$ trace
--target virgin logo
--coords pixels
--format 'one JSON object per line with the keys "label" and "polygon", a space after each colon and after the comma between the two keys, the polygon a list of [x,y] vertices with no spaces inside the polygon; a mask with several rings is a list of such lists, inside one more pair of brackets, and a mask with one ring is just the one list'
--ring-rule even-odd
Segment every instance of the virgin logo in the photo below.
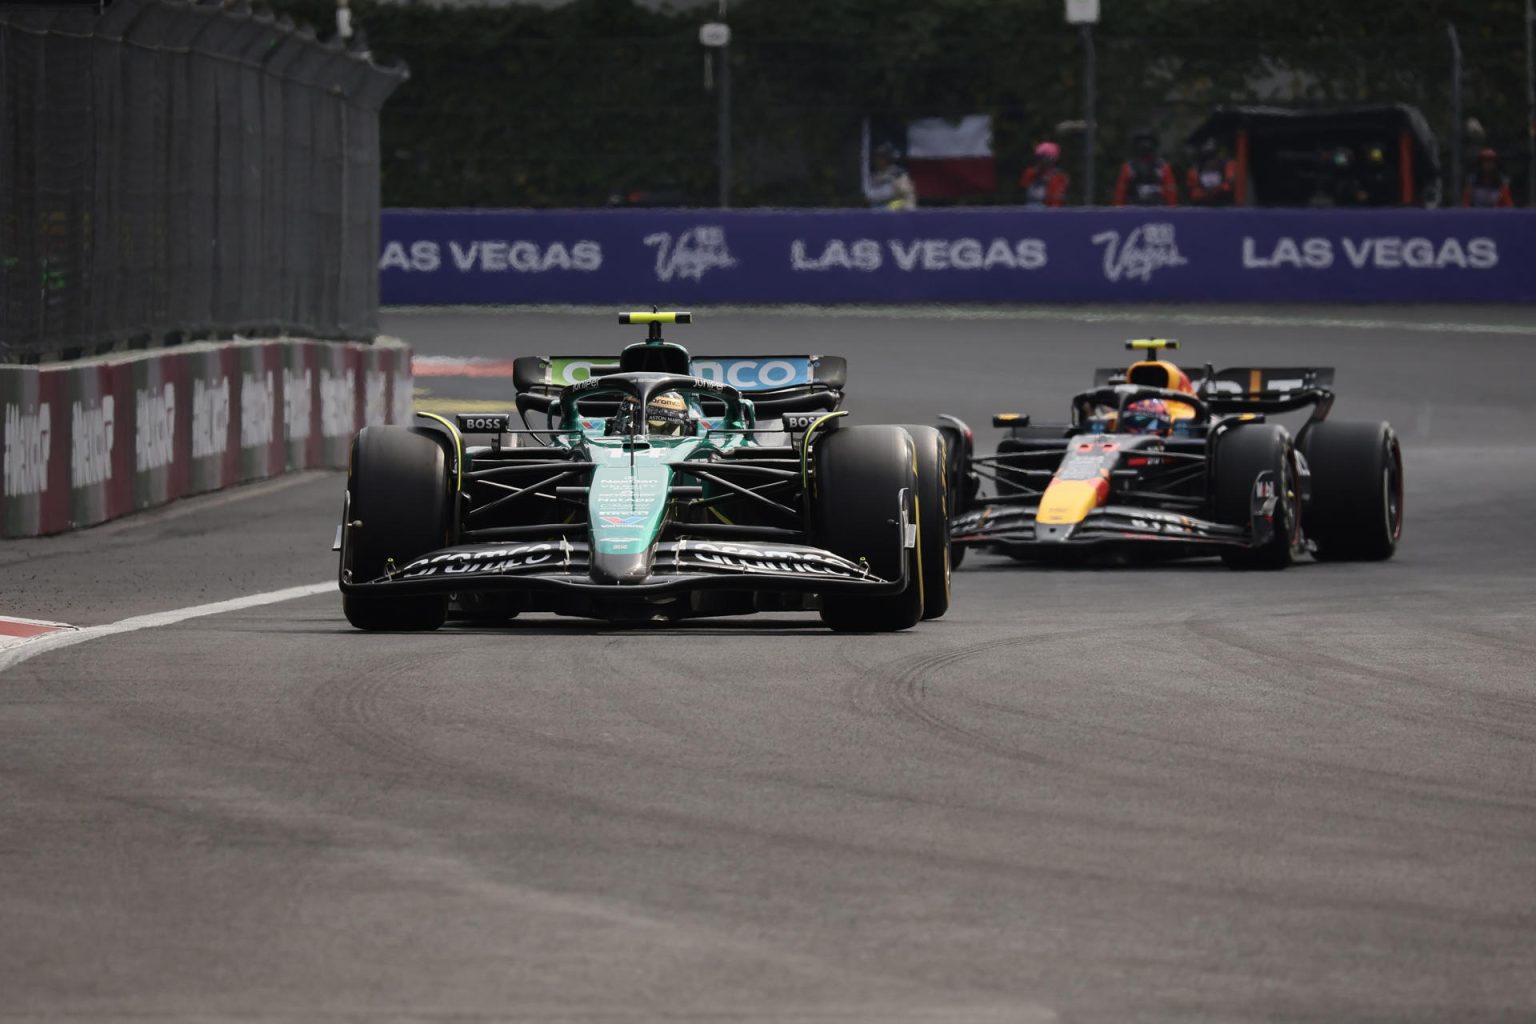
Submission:
{"label": "virgin logo", "polygon": [[674,237],[670,233],[662,232],[653,233],[644,238],[645,245],[656,247],[656,279],[665,283],[678,277],[698,281],[711,269],[730,269],[738,264],[727,247],[724,229],[718,226],[697,226]]}
{"label": "virgin logo", "polygon": [[1153,273],[1159,269],[1183,266],[1188,262],[1179,251],[1175,239],[1173,225],[1168,223],[1143,225],[1133,230],[1122,239],[1119,231],[1105,231],[1092,236],[1092,243],[1104,246],[1103,271],[1108,281],[1133,280],[1148,281]]}

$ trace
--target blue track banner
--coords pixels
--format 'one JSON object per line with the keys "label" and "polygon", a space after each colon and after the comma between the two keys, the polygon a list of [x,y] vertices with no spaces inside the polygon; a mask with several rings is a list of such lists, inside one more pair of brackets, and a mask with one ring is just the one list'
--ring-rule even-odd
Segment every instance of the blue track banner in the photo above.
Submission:
{"label": "blue track banner", "polygon": [[971,208],[896,212],[859,210],[385,210],[382,223],[381,298],[386,305],[586,303],[633,306],[728,302],[1288,302],[1536,302],[1536,210],[1088,209]]}

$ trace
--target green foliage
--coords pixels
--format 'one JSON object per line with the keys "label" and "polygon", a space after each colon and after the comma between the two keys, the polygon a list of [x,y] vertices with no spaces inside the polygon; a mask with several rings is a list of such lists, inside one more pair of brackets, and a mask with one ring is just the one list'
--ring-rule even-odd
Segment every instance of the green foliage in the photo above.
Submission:
{"label": "green foliage", "polygon": [[[354,17],[377,54],[405,59],[413,75],[384,108],[384,202],[393,206],[584,206],[632,188],[676,190],[691,201],[709,203],[715,191],[716,94],[705,89],[705,55],[696,34],[710,9],[660,14],[624,0],[577,0],[560,7],[447,8],[353,0]],[[739,205],[845,205],[858,203],[858,143],[861,119],[992,113],[1002,186],[992,202],[1017,201],[1013,183],[1035,143],[1082,113],[1083,39],[1063,21],[1061,0],[739,0],[732,8],[733,201]],[[1182,164],[1181,140],[1214,106],[1256,102],[1299,103],[1407,102],[1420,106],[1443,141],[1450,137],[1450,51],[1444,24],[1456,21],[1465,53],[1466,113],[1487,125],[1491,142],[1515,155],[1524,121],[1521,0],[1393,0],[1292,0],[1107,0],[1098,30],[1099,199],[1103,200],[1131,133],[1144,126],[1161,131],[1165,153]],[[281,9],[330,30],[334,0],[277,0]],[[1060,137],[1068,170],[1080,167],[1080,135]]]}

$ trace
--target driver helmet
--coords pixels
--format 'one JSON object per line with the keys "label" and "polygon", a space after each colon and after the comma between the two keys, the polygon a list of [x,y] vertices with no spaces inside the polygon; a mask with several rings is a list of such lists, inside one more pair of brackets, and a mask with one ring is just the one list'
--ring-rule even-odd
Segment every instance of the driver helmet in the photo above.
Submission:
{"label": "driver helmet", "polygon": [[1037,159],[1047,160],[1053,163],[1057,162],[1060,157],[1060,148],[1055,142],[1045,141],[1040,143],[1035,147],[1034,154]]}
{"label": "driver helmet", "polygon": [[[652,395],[647,405],[644,420],[647,434],[655,436],[679,437],[692,435],[695,431],[695,420],[683,396],[675,391],[664,391]],[[618,411],[609,421],[605,432],[610,435],[630,435],[640,433],[640,418],[637,414],[639,403],[637,398],[631,395],[624,398]]]}
{"label": "driver helmet", "polygon": [[[675,391],[664,391],[651,395],[644,415],[645,433],[655,436],[678,437],[695,434],[695,419],[682,395]],[[637,414],[639,403],[635,396],[626,396],[617,413],[608,423],[606,434],[640,434],[640,418]]]}
{"label": "driver helmet", "polygon": [[646,409],[646,421],[649,434],[676,437],[694,434],[694,424],[686,400],[677,391],[664,391],[651,396]]}
{"label": "driver helmet", "polygon": [[1142,399],[1129,403],[1119,421],[1119,432],[1131,434],[1147,434],[1166,436],[1171,432],[1172,420],[1167,404],[1162,399]]}

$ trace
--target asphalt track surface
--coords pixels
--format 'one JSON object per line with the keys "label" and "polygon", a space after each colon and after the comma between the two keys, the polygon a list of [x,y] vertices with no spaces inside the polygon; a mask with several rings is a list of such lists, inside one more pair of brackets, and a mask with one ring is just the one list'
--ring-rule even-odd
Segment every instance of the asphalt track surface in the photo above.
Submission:
{"label": "asphalt track surface", "polygon": [[[1212,564],[1137,570],[1033,570],[981,555],[958,571],[951,615],[898,636],[838,637],[794,615],[623,631],[588,621],[528,615],[502,631],[452,627],[431,635],[365,635],[348,629],[332,593],[114,635],[43,654],[0,672],[0,1020],[455,1021],[1528,1021],[1536,1017],[1536,540],[1531,373],[1536,314],[1497,310],[1362,311],[1399,327],[1319,326],[1339,311],[1279,311],[1308,325],[1216,322],[1156,309],[1141,324],[999,314],[974,319],[708,311],[678,333],[699,353],[828,351],[850,357],[852,407],[863,420],[925,421],[946,410],[984,426],[997,409],[1056,413],[1128,334],[1176,334],[1191,362],[1337,365],[1340,417],[1391,418],[1407,458],[1408,531],[1395,561],[1241,575]],[[183,504],[68,537],[0,544],[0,612],[90,625],[327,579],[342,483],[337,474],[313,474]],[[608,315],[393,314],[384,326],[428,352],[460,355],[609,350],[629,338]],[[1434,324],[1464,319],[1505,329],[1450,333]]]}

